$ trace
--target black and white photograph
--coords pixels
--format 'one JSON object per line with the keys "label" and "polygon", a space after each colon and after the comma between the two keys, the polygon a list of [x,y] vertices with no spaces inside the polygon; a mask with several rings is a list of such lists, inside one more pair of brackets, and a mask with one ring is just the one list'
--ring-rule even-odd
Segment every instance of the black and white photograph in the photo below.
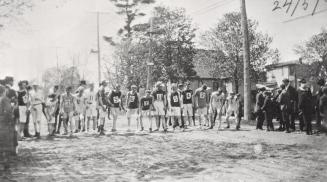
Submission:
{"label": "black and white photograph", "polygon": [[327,0],[0,0],[0,182],[327,182]]}

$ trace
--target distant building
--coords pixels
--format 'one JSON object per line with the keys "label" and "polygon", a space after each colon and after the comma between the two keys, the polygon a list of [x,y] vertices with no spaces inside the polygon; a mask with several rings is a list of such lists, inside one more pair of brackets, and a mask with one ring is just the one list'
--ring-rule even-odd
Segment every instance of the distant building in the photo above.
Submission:
{"label": "distant building", "polygon": [[267,82],[266,84],[275,87],[277,87],[282,84],[282,80],[286,78],[290,80],[291,85],[296,88],[300,87],[298,81],[303,78],[306,79],[306,80],[311,87],[311,89],[314,93],[317,90],[316,79],[313,75],[310,70],[310,66],[306,64],[302,64],[302,62],[298,60],[294,60],[292,61],[282,62],[274,64],[268,65],[266,66]]}

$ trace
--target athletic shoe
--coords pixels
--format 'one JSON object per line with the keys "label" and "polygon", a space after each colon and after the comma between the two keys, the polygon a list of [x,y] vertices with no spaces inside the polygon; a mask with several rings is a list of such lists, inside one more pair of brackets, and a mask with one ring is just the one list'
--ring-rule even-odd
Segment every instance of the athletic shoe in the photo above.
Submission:
{"label": "athletic shoe", "polygon": [[111,132],[117,132],[117,130],[116,129],[112,129]]}
{"label": "athletic shoe", "polygon": [[149,132],[152,133],[152,128],[149,128]]}

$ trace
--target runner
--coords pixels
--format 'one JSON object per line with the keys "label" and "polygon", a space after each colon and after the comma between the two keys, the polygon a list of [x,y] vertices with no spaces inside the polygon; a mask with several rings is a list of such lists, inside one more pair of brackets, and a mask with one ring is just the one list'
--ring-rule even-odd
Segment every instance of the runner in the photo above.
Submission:
{"label": "runner", "polygon": [[226,100],[226,106],[227,110],[226,115],[226,119],[227,127],[225,128],[230,128],[230,124],[229,119],[233,114],[235,118],[235,122],[237,120],[235,112],[236,108],[236,96],[234,97],[235,94],[234,93],[230,93]]}
{"label": "runner", "polygon": [[101,135],[105,135],[104,130],[105,119],[107,115],[107,107],[109,104],[108,100],[105,94],[105,88],[107,87],[107,83],[106,81],[102,81],[102,82],[97,95],[98,106],[99,116],[99,124],[98,131],[100,134]]}
{"label": "runner", "polygon": [[152,91],[148,90],[146,91],[146,95],[141,98],[140,105],[140,122],[143,123],[143,118],[147,118],[149,121],[149,131],[151,134],[152,130],[152,115],[151,111],[153,108],[153,98],[151,96],[151,92]]}
{"label": "runner", "polygon": [[202,116],[206,119],[205,123],[207,123],[209,122],[208,113],[209,95],[207,89],[207,87],[204,83],[201,88],[198,88],[195,92],[194,96],[195,102],[195,107],[197,110],[197,114],[199,118],[200,129],[201,128],[202,130]]}
{"label": "runner", "polygon": [[[126,104],[128,109],[127,110],[128,129],[127,131],[130,132],[131,118],[133,116],[137,116],[139,113],[139,96],[137,92],[137,87],[136,85],[132,85],[131,87],[131,91],[127,94]],[[142,132],[144,129],[143,124],[140,120],[141,130]],[[138,118],[136,118],[137,122],[138,124]]]}
{"label": "runner", "polygon": [[[60,129],[62,122],[62,116],[60,114],[59,109],[60,111],[59,107],[57,107],[57,109],[55,113],[54,119],[55,119],[54,129],[54,133],[58,134],[60,133]],[[61,93],[60,95],[59,85],[55,85],[53,89],[53,95],[54,93],[56,97],[55,99],[57,100],[58,104],[58,106],[60,105],[60,101]],[[57,128],[58,125],[58,130]]]}
{"label": "runner", "polygon": [[96,99],[96,93],[94,91],[94,84],[90,84],[90,89],[88,91],[85,95],[86,99],[86,112],[87,124],[87,128],[86,126],[88,133],[90,130],[90,120],[92,119],[93,124],[92,126],[94,133],[97,127],[97,118]]}
{"label": "runner", "polygon": [[18,102],[19,118],[19,122],[17,126],[18,126],[18,139],[21,139],[27,119],[27,108],[28,98],[26,88],[26,83],[21,81],[18,83],[19,89],[17,92],[18,98]]}
{"label": "runner", "polygon": [[85,102],[86,98],[84,96],[84,87],[82,87],[80,86],[77,92],[77,95],[75,95],[76,105],[76,109],[74,114],[75,118],[74,117],[75,123],[75,133],[77,133],[81,131],[84,132],[85,130],[85,109],[86,105]]}
{"label": "runner", "polygon": [[169,96],[168,99],[169,97],[168,107],[170,112],[170,116],[173,117],[174,121],[176,121],[177,124],[175,125],[174,123],[173,128],[175,131],[175,127],[178,126],[181,128],[182,128],[181,115],[181,110],[182,106],[181,95],[176,84],[172,84],[172,91]]}
{"label": "runner", "polygon": [[120,92],[120,87],[121,86],[117,85],[113,88],[115,89],[110,93],[109,99],[111,111],[113,118],[113,123],[112,132],[116,132],[117,131],[116,126],[117,119],[119,114],[122,111],[120,110],[125,110],[122,105],[121,99],[122,95],[121,90]]}
{"label": "runner", "polygon": [[159,131],[160,123],[161,120],[162,126],[165,132],[167,131],[167,124],[165,118],[166,103],[167,103],[166,93],[167,92],[163,91],[162,85],[163,86],[161,82],[158,82],[156,85],[156,89],[154,90],[152,94],[154,102],[153,103],[155,111],[154,112],[154,116],[156,117],[156,121],[157,129],[153,131]]}
{"label": "runner", "polygon": [[33,89],[31,93],[31,108],[31,112],[33,120],[35,132],[35,137],[40,138],[41,121],[42,117],[42,103],[44,103],[44,99],[40,90],[39,91],[39,87],[37,84],[33,84],[32,87]]}
{"label": "runner", "polygon": [[55,119],[57,108],[59,107],[57,98],[56,94],[52,94],[50,95],[49,95],[45,104],[46,108],[45,110],[46,116],[45,114],[48,124],[48,130],[49,136],[54,136],[55,126]]}
{"label": "runner", "polygon": [[188,81],[186,84],[186,89],[183,91],[181,96],[182,96],[183,105],[183,109],[182,113],[184,118],[184,124],[185,128],[187,128],[186,121],[188,121],[188,126],[190,126],[192,125],[191,118],[193,118],[193,91],[190,87],[190,83]]}
{"label": "runner", "polygon": [[75,98],[72,94],[72,87],[68,86],[66,89],[66,93],[65,93],[61,96],[60,107],[60,113],[63,117],[64,130],[64,135],[67,135],[68,133],[68,122],[70,125],[70,135],[73,135],[74,128],[74,124],[73,117],[76,107],[76,102]]}
{"label": "runner", "polygon": [[210,107],[209,111],[211,120],[211,125],[209,129],[213,129],[213,128],[215,124],[216,116],[218,116],[219,126],[218,125],[218,130],[220,129],[221,125],[223,110],[223,108],[225,104],[225,95],[220,87],[216,92],[213,92],[211,97],[210,100]]}

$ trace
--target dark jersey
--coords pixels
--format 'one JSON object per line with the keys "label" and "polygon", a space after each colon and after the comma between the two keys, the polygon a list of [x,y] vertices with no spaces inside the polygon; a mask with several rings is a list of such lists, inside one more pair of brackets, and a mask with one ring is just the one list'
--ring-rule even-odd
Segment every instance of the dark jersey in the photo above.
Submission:
{"label": "dark jersey", "polygon": [[141,100],[141,109],[144,110],[149,110],[152,103],[152,98],[150,97],[146,98],[148,97],[143,97]]}
{"label": "dark jersey", "polygon": [[112,106],[116,108],[120,107],[121,99],[121,95],[122,95],[120,91],[116,92],[117,91],[112,91],[109,96],[109,99],[112,104],[113,104]]}
{"label": "dark jersey", "polygon": [[193,90],[189,89],[187,90],[186,90],[182,92],[183,98],[183,104],[192,104],[192,102]]}
{"label": "dark jersey", "polygon": [[179,92],[173,92],[172,94],[171,92],[170,99],[170,103],[172,107],[180,107],[180,96]]}
{"label": "dark jersey", "polygon": [[17,103],[17,95],[15,90],[9,87],[5,87],[7,88],[6,96],[10,99],[11,104],[13,105]]}
{"label": "dark jersey", "polygon": [[154,91],[153,91],[152,95],[155,101],[164,101],[164,97],[166,94],[166,92],[162,90],[156,90]]}
{"label": "dark jersey", "polygon": [[[105,93],[105,89],[100,89],[97,94],[98,101],[101,99],[103,105],[105,106],[109,105],[106,94]],[[99,104],[100,106],[100,101]]]}
{"label": "dark jersey", "polygon": [[27,94],[28,93],[24,90],[20,91],[17,92],[18,96],[18,105],[21,106],[26,106],[28,97]]}
{"label": "dark jersey", "polygon": [[128,108],[130,109],[134,109],[138,108],[138,103],[139,103],[138,101],[139,97],[138,99],[138,95],[135,91],[135,93],[131,92],[129,92],[127,97],[128,101]]}

